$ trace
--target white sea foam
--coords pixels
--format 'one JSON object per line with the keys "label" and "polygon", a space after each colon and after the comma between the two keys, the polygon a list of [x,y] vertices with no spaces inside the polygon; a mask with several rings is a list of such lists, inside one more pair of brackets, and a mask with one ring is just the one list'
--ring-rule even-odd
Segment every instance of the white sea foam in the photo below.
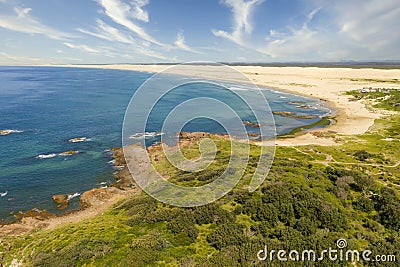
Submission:
{"label": "white sea foam", "polygon": [[76,137],[78,138],[73,138],[68,141],[72,143],[87,142],[92,140],[86,137]]}
{"label": "white sea foam", "polygon": [[229,87],[228,89],[235,91],[249,91],[250,89],[249,88],[237,87]]}
{"label": "white sea foam", "polygon": [[144,133],[137,133],[133,135],[130,136],[129,139],[137,139],[149,137],[155,137],[163,135],[165,133],[155,132],[146,132]]}
{"label": "white sea foam", "polygon": [[113,166],[112,168],[116,170],[121,170],[125,168],[125,166]]}
{"label": "white sea foam", "polygon": [[0,197],[4,197],[7,196],[8,192],[9,191],[4,191],[6,192],[0,193]]}
{"label": "white sea foam", "polygon": [[80,196],[82,194],[78,193],[73,193],[75,194],[69,194],[68,197],[68,201],[72,199]]}
{"label": "white sea foam", "polygon": [[4,135],[2,136],[8,135],[14,133],[21,133],[24,131],[18,130],[4,129],[6,130],[0,130],[0,135]]}
{"label": "white sea foam", "polygon": [[[229,89],[235,91],[250,91],[257,92],[257,90],[264,91],[271,91],[270,89],[261,87],[251,86],[246,87],[242,86],[233,86],[229,87],[226,87]],[[275,91],[277,92],[275,93],[281,93],[279,92]]]}
{"label": "white sea foam", "polygon": [[57,156],[58,155],[53,153],[51,154],[45,154],[36,156],[36,158],[41,159],[48,159],[53,158]]}

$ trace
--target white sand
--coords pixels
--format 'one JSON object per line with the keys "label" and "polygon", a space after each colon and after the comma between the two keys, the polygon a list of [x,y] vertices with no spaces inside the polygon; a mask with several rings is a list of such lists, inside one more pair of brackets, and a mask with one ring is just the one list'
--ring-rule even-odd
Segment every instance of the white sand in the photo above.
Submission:
{"label": "white sand", "polygon": [[[400,69],[362,69],[340,68],[296,67],[270,67],[248,66],[237,66],[233,67],[247,76],[249,80],[258,85],[291,92],[297,94],[321,99],[327,101],[331,107],[337,111],[335,124],[318,131],[330,131],[342,135],[353,135],[365,133],[373,124],[374,120],[382,116],[382,111],[367,108],[363,102],[359,102],[349,101],[350,97],[344,94],[344,92],[365,87],[399,88],[400,84],[378,81],[396,79],[400,79]],[[105,68],[110,69],[130,70],[148,72],[158,72],[170,68],[170,66],[160,65],[78,65],[73,67]],[[305,134],[300,137],[290,139],[278,140],[277,145],[305,145],[309,144],[330,145],[335,144],[333,140],[317,137],[311,134]],[[228,77],[216,68],[210,67],[210,71],[206,74],[216,79],[230,80],[234,80],[237,78]],[[195,70],[190,70],[191,75],[202,76]],[[189,72],[184,71],[177,74],[189,74]]]}

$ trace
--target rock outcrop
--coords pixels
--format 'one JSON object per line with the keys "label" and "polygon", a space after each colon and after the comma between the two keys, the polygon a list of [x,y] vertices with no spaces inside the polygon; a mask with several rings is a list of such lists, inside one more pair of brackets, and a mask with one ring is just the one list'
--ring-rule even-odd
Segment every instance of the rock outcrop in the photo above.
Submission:
{"label": "rock outcrop", "polygon": [[243,121],[243,124],[246,126],[258,128],[259,128],[263,125],[257,123],[253,123],[249,121]]}
{"label": "rock outcrop", "polygon": [[79,153],[79,151],[70,150],[70,151],[63,152],[58,155],[62,156],[69,156],[74,155]]}
{"label": "rock outcrop", "polygon": [[315,119],[319,117],[315,115],[296,115],[292,112],[273,112],[274,115],[279,115],[292,118],[301,119]]}
{"label": "rock outcrop", "polygon": [[61,210],[67,208],[69,204],[69,199],[68,195],[64,194],[59,194],[52,196],[52,200],[59,205],[56,207]]}
{"label": "rock outcrop", "polygon": [[95,188],[85,192],[81,195],[80,201],[80,205],[84,208],[90,207],[93,206],[99,206],[103,204],[106,201],[117,195],[123,191],[119,189],[114,187],[109,187],[107,188]]}

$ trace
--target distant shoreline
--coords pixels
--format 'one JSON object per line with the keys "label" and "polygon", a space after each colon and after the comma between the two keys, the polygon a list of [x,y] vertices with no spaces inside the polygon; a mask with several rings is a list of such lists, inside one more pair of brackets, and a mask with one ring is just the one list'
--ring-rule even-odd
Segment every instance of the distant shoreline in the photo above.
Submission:
{"label": "distant shoreline", "polygon": [[[319,99],[328,103],[329,107],[335,110],[336,114],[333,116],[336,123],[322,129],[318,129],[318,132],[331,133],[337,135],[350,135],[363,134],[373,125],[375,120],[385,115],[383,111],[378,110],[367,107],[364,102],[356,101],[350,101],[350,96],[344,94],[345,92],[360,89],[366,86],[381,87],[400,88],[400,81],[396,79],[400,76],[400,69],[343,68],[317,67],[269,67],[259,66],[230,66],[248,77],[250,81],[259,86],[265,87],[308,97]],[[140,65],[124,64],[116,64],[114,65],[58,65],[58,67],[66,67],[89,68],[124,70],[155,73],[168,69],[171,65],[152,65],[144,64]],[[281,140],[277,140],[276,145],[289,146],[317,144],[315,145],[332,145],[336,144],[335,140],[331,138],[317,137],[311,130],[293,138],[286,138]],[[236,81],[228,78],[224,77],[223,73],[214,73],[210,72],[214,75],[216,80]],[[174,73],[184,75],[186,73]]]}

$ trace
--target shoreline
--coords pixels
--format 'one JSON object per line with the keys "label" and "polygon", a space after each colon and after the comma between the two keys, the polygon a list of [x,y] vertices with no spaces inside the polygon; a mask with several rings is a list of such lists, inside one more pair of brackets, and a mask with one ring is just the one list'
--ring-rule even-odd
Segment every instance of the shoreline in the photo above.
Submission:
{"label": "shoreline", "polygon": [[[329,116],[335,119],[335,123],[320,129],[303,132],[292,138],[277,138],[276,145],[281,146],[312,145],[333,145],[337,143],[332,138],[316,137],[313,132],[320,136],[332,134],[339,135],[354,135],[366,133],[376,120],[389,113],[368,107],[364,101],[350,101],[351,97],[344,92],[361,89],[366,86],[371,87],[400,89],[400,83],[397,79],[400,75],[400,69],[376,69],[332,68],[310,67],[273,67],[251,66],[228,66],[245,75],[249,81],[256,85],[289,93],[325,101],[334,113]],[[111,65],[53,65],[57,67],[67,67],[124,70],[155,73],[169,69],[172,66],[160,65],[142,65],[115,64]],[[215,76],[215,80],[239,81],[225,76],[212,68],[208,74]],[[190,73],[195,77],[202,77],[193,69]],[[188,75],[188,73],[179,73],[173,70],[170,74]]]}
{"label": "shoreline", "polygon": [[141,189],[135,185],[126,164],[121,148],[115,149],[115,147],[113,156],[115,160],[115,166],[123,167],[115,172],[114,177],[115,181],[105,188],[93,188],[90,190],[83,192],[80,198],[80,204],[77,209],[69,210],[63,213],[59,214],[35,212],[33,210],[27,211],[27,215],[19,218],[15,221],[0,224],[0,238],[3,236],[17,236],[43,229],[53,229],[59,226],[80,221],[94,217],[103,213],[120,200],[141,192]]}

